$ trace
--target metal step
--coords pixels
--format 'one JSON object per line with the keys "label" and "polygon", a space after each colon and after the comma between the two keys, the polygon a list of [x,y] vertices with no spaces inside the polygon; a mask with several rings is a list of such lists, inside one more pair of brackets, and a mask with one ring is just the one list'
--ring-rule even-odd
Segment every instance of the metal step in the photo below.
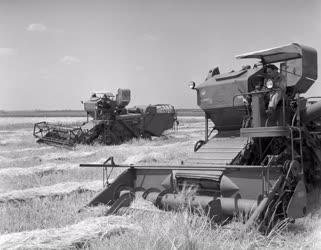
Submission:
{"label": "metal step", "polygon": [[269,137],[290,136],[290,130],[288,127],[280,126],[273,126],[271,127],[265,127],[245,128],[241,128],[241,136],[244,137]]}

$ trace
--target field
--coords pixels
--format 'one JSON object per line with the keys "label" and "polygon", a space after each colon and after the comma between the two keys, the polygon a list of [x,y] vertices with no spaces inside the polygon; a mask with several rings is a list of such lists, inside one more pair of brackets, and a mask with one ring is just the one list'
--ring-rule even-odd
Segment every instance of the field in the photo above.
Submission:
{"label": "field", "polygon": [[[17,111],[6,111],[0,110],[0,117],[33,117],[37,118],[42,117],[71,117],[75,118],[80,117],[86,117],[87,113],[83,110],[31,110],[23,111],[25,110]],[[203,116],[204,112],[200,109],[185,109],[179,108],[181,109],[175,109],[177,114],[180,116]]]}
{"label": "field", "polygon": [[[101,163],[110,156],[114,156],[115,163],[144,165],[159,164],[177,165],[192,153],[194,142],[204,137],[203,130],[204,123],[202,117],[179,117],[180,124],[177,130],[169,130],[162,137],[151,140],[134,140],[118,146],[92,146],[78,145],[74,151],[37,144],[32,136],[33,123],[44,120],[40,118],[6,117],[0,119],[0,249],[229,249],[254,249],[258,248],[273,249],[321,249],[321,212],[317,208],[305,218],[298,220],[279,231],[273,231],[268,237],[264,237],[254,230],[242,235],[243,224],[236,221],[224,227],[211,224],[205,216],[192,215],[188,210],[178,213],[161,212],[152,205],[142,200],[136,200],[132,206],[138,210],[123,216],[103,216],[107,209],[106,207],[87,208],[83,207],[94,195],[102,189],[102,174],[100,169],[79,168],[79,163]],[[84,117],[61,118],[51,117],[47,121],[77,124],[84,120]],[[116,177],[119,172],[114,172],[112,177]]]}

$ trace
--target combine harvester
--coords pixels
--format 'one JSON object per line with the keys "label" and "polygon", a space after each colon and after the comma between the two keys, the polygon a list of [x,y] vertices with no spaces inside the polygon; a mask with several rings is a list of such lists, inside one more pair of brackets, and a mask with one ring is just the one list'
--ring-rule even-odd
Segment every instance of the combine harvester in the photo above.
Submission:
{"label": "combine harvester", "polygon": [[[104,175],[106,188],[87,205],[94,206],[103,203],[111,206],[108,213],[123,213],[135,197],[142,197],[164,210],[177,210],[187,205],[196,211],[201,208],[216,222],[221,223],[240,214],[246,222],[245,229],[256,225],[262,233],[267,234],[279,222],[289,221],[306,216],[311,205],[308,201],[312,193],[317,190],[321,180],[321,125],[320,121],[321,111],[321,102],[317,102],[313,99],[300,96],[309,89],[317,78],[317,51],[310,47],[294,43],[284,46],[237,56],[242,59],[249,58],[260,59],[253,67],[246,66],[239,70],[220,75],[218,68],[210,71],[205,81],[197,86],[192,82],[190,87],[196,91],[198,104],[205,113],[205,139],[196,143],[192,155],[180,166],[148,166],[116,165],[111,158],[103,164],[81,164],[82,167],[102,167],[107,178],[114,168],[128,168],[110,183]],[[267,115],[266,111],[269,101],[269,96],[273,96],[276,92],[282,95],[274,112]],[[266,72],[272,63],[281,69],[278,78],[268,79]],[[195,187],[196,191],[190,200],[180,194],[185,187]],[[213,122],[218,133],[210,139],[209,120]],[[277,82],[283,79],[287,84],[286,89],[281,90],[276,88]]]}
{"label": "combine harvester", "polygon": [[37,138],[37,142],[42,143],[59,146],[72,147],[79,143],[86,144],[91,144],[95,142],[107,145],[119,144],[133,138],[149,138],[152,136],[160,136],[166,130],[172,128],[177,120],[176,112],[173,106],[168,104],[164,104],[150,105],[146,107],[142,107],[126,108],[130,101],[130,89],[119,89],[116,97],[110,93],[103,93],[97,92],[93,93],[89,101],[84,102],[84,109],[87,114],[87,121],[81,127],[69,127],[58,124],[54,124],[46,122],[39,122],[34,125],[33,135]]}

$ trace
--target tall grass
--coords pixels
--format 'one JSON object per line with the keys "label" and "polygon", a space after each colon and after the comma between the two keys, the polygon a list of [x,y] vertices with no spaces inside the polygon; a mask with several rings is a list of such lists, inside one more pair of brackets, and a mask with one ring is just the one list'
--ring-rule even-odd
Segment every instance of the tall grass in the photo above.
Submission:
{"label": "tall grass", "polygon": [[[131,232],[109,239],[92,241],[87,247],[87,249],[148,249],[152,250],[169,249],[189,249],[193,250],[200,249],[255,249],[269,246],[271,240],[265,238],[258,232],[254,230],[250,231],[246,235],[242,235],[240,228],[243,226],[236,222],[228,227],[222,227],[211,223],[206,215],[197,215],[187,209],[179,213],[173,212],[160,213],[158,212],[151,213],[141,212],[133,212],[130,216],[131,222],[138,225],[143,229],[140,231]],[[282,246],[275,238],[274,240],[273,247]]]}
{"label": "tall grass", "polygon": [[188,209],[179,213],[173,212],[143,212],[145,211],[134,212],[129,215],[132,223],[139,225],[142,229],[141,231],[130,232],[113,238],[89,242],[85,249],[131,249],[135,250],[142,249],[150,250],[171,249],[204,249],[208,250],[215,249],[314,249],[320,249],[321,245],[320,224],[320,217],[313,215],[312,217],[299,220],[297,224],[289,225],[281,230],[274,229],[268,236],[263,236],[254,228],[248,231],[244,234],[242,230],[244,226],[242,223],[235,221],[226,226],[221,226],[211,223],[205,215],[197,215],[192,213]]}
{"label": "tall grass", "polygon": [[26,231],[32,230],[61,227],[66,225],[73,224],[85,218],[93,216],[92,211],[85,211],[81,213],[77,212],[84,207],[95,194],[91,192],[80,193],[76,192],[66,196],[39,198],[34,199],[23,202],[18,202],[0,203],[0,234],[15,232]]}
{"label": "tall grass", "polygon": [[266,249],[291,249],[314,248],[321,247],[321,232],[317,233],[321,228],[320,216],[321,214],[320,210],[311,211],[310,216],[299,220],[297,224],[290,224],[288,220],[283,221],[276,225],[268,235],[264,236],[254,228],[245,230],[245,225],[236,218],[231,221],[227,226],[221,226],[210,221],[205,211],[199,208],[196,214],[194,209],[190,205],[196,190],[193,188],[183,188],[182,192],[179,194],[186,203],[181,205],[180,212],[162,212],[158,210],[150,203],[142,199],[136,199],[132,205],[133,209],[129,209],[127,214],[133,224],[137,225],[143,230],[137,231],[129,232],[116,238],[112,238],[107,240],[97,240],[89,243],[85,249],[153,249],[157,250],[162,249]]}

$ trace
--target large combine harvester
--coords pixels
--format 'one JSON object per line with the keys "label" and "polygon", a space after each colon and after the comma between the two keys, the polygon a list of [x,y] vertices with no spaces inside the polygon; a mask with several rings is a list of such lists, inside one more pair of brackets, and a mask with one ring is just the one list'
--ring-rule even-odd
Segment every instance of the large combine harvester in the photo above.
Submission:
{"label": "large combine harvester", "polygon": [[119,89],[116,97],[112,93],[98,92],[94,92],[89,100],[84,103],[84,109],[87,114],[87,121],[81,126],[68,127],[64,125],[45,122],[36,123],[34,126],[33,135],[37,138],[37,142],[60,146],[72,147],[76,144],[91,144],[96,142],[107,145],[119,144],[133,138],[149,138],[152,136],[160,136],[164,131],[173,127],[177,119],[175,110],[172,105],[166,104],[149,105],[145,107],[126,108],[130,101],[130,89]]}
{"label": "large combine harvester", "polygon": [[[187,205],[196,211],[201,208],[216,222],[220,223],[241,214],[246,228],[256,225],[262,233],[268,233],[279,222],[289,221],[306,216],[309,211],[311,194],[317,190],[321,181],[321,145],[320,141],[321,131],[321,103],[312,97],[308,98],[300,96],[311,87],[317,78],[317,51],[310,47],[294,43],[285,46],[244,54],[236,57],[242,59],[250,58],[259,60],[255,65],[242,67],[241,71],[233,71],[221,75],[217,67],[210,71],[204,82],[198,85],[192,82],[190,87],[196,91],[198,105],[205,113],[205,138],[194,145],[194,153],[180,166],[128,166],[115,164],[112,157],[103,164],[81,164],[85,167],[103,167],[105,174],[109,175],[113,168],[126,167],[126,170],[110,183],[105,179],[106,188],[93,199],[88,205],[93,206],[101,203],[111,205],[108,214],[124,212],[135,197],[142,197],[164,210],[175,210]],[[188,199],[181,195],[183,188],[194,187],[196,192]],[[268,108],[271,100],[277,92],[280,97],[273,112]],[[275,70],[276,65],[281,70],[269,80],[268,68]],[[213,121],[214,129],[218,131],[214,136],[210,136],[209,121]],[[280,80],[286,81],[286,87],[280,89]]]}

